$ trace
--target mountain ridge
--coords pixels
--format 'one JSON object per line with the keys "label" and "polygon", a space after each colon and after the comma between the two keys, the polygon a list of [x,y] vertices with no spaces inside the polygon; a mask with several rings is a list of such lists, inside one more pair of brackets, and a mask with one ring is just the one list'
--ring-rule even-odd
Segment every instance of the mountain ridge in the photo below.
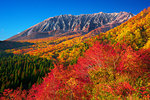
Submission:
{"label": "mountain ridge", "polygon": [[[20,40],[33,39],[49,37],[57,36],[58,34],[62,34],[68,32],[80,32],[87,33],[95,29],[105,25],[107,25],[110,27],[107,29],[110,29],[116,26],[117,25],[119,25],[134,16],[134,14],[125,12],[115,13],[106,13],[101,12],[97,13],[91,14],[71,15],[72,14],[66,15],[68,14],[62,15],[51,17],[37,24],[32,26],[24,31],[6,40]],[[60,32],[55,33],[56,30]],[[107,31],[103,31],[101,32],[105,32]]]}

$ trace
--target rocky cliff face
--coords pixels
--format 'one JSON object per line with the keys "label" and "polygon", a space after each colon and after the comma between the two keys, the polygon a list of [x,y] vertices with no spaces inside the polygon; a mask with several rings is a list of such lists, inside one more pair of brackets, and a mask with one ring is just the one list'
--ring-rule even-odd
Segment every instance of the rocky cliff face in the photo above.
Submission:
{"label": "rocky cliff face", "polygon": [[[89,32],[97,28],[102,28],[101,30],[105,31],[104,32],[126,21],[132,17],[135,16],[131,13],[124,12],[116,13],[108,13],[98,12],[100,13],[90,14],[72,15],[63,15],[52,17],[49,18],[40,23],[37,24],[22,32],[8,39],[9,40],[17,40],[32,39],[43,38],[53,36],[58,36],[63,34],[67,32],[73,33],[77,32],[84,33],[84,34]],[[105,28],[106,25],[106,30]]]}

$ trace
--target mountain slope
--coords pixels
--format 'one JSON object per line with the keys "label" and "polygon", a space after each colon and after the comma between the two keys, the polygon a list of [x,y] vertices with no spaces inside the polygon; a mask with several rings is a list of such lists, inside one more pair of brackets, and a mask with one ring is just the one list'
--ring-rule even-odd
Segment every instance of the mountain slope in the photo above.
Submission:
{"label": "mountain slope", "polygon": [[49,18],[40,23],[37,24],[22,32],[8,39],[9,40],[18,40],[35,39],[39,38],[52,37],[61,35],[64,33],[68,32],[73,34],[80,32],[82,35],[91,31],[99,27],[103,27],[103,30],[100,32],[106,32],[107,30],[112,28],[126,21],[135,15],[126,12],[114,13],[107,13],[99,12],[101,13],[90,14],[72,15],[63,15],[52,17]]}
{"label": "mountain slope", "polygon": [[[0,99],[5,100],[9,99],[40,100],[51,100],[53,99],[58,100],[62,99],[67,100],[71,99],[72,100],[100,100],[98,99],[112,100],[116,99],[117,100],[149,100],[150,96],[149,94],[150,92],[150,49],[149,45],[150,35],[150,8],[142,10],[143,11],[126,22],[117,27],[106,32],[89,39],[82,44],[75,40],[75,42],[79,43],[78,45],[74,45],[74,48],[68,48],[70,42],[71,46],[72,45],[71,41],[68,42],[68,36],[58,41],[57,39],[53,40],[43,40],[37,39],[37,41],[32,40],[26,40],[37,43],[32,50],[32,54],[38,55],[36,54],[40,53],[43,55],[48,52],[53,53],[59,55],[60,51],[60,43],[63,48],[62,50],[66,49],[59,57],[66,61],[68,56],[69,61],[73,56],[79,58],[75,60],[76,64],[72,65],[69,62],[69,66],[61,65],[60,61],[57,61],[50,73],[48,73],[46,77],[43,78],[43,82],[41,84],[33,85],[31,89],[22,91],[21,89],[13,90],[8,89],[4,91],[2,95],[0,95]],[[86,50],[82,57],[80,57],[75,53],[82,52],[82,50]],[[11,65],[12,61],[8,60],[9,64],[6,63],[2,64],[4,68],[8,68],[4,65]],[[19,71],[15,71],[15,77],[21,75],[17,75]],[[35,70],[33,76],[37,72],[42,70]],[[50,50],[51,48],[59,50],[55,51]],[[25,76],[29,75],[26,70]],[[50,53],[46,55],[50,58]],[[52,46],[53,42],[56,44]],[[15,80],[19,81],[16,77]],[[98,29],[94,31],[100,31]],[[6,85],[10,83],[8,81]],[[82,37],[77,37],[78,39]],[[56,58],[57,56],[52,56]],[[13,75],[8,75],[11,77]],[[69,52],[74,51],[71,53]],[[22,87],[22,85],[19,86]]]}
{"label": "mountain slope", "polygon": [[150,7],[146,9],[145,9],[135,16],[130,19],[124,23],[118,26],[113,29],[110,30],[105,33],[101,34],[99,34],[99,38],[103,40],[104,41],[111,41],[111,43],[125,43],[132,46],[133,48],[137,50],[141,48],[150,48]]}

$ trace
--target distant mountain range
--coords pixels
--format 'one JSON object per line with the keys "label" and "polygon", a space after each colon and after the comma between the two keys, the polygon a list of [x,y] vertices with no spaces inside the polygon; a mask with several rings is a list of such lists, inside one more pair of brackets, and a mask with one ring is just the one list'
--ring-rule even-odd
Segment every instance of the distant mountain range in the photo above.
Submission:
{"label": "distant mountain range", "polygon": [[[101,33],[100,32],[105,32],[110,29],[115,27],[126,21],[132,17],[134,16],[134,14],[126,12],[114,13],[105,13],[101,12],[97,13],[91,14],[71,15],[63,15],[52,17],[49,18],[33,26],[18,34],[6,40],[15,40],[13,41],[19,40],[36,39],[40,38],[53,37],[61,36],[70,35],[74,34],[79,33],[82,35],[86,34],[90,32],[91,32],[95,34]],[[93,31],[93,30],[97,29],[97,31]],[[97,32],[98,32],[98,33],[94,33]]]}

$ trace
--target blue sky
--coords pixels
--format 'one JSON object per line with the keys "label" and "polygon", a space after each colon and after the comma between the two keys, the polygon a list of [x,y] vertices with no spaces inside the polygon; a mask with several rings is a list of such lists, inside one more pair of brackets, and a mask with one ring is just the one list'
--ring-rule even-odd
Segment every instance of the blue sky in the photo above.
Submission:
{"label": "blue sky", "polygon": [[136,14],[138,13],[145,8],[148,8],[146,7],[150,6],[150,0],[0,0],[0,40],[4,40],[32,26],[50,17],[57,16],[55,15],[70,14],[75,15],[84,14],[88,14],[102,12],[108,13],[124,11],[134,13],[132,14]]}

